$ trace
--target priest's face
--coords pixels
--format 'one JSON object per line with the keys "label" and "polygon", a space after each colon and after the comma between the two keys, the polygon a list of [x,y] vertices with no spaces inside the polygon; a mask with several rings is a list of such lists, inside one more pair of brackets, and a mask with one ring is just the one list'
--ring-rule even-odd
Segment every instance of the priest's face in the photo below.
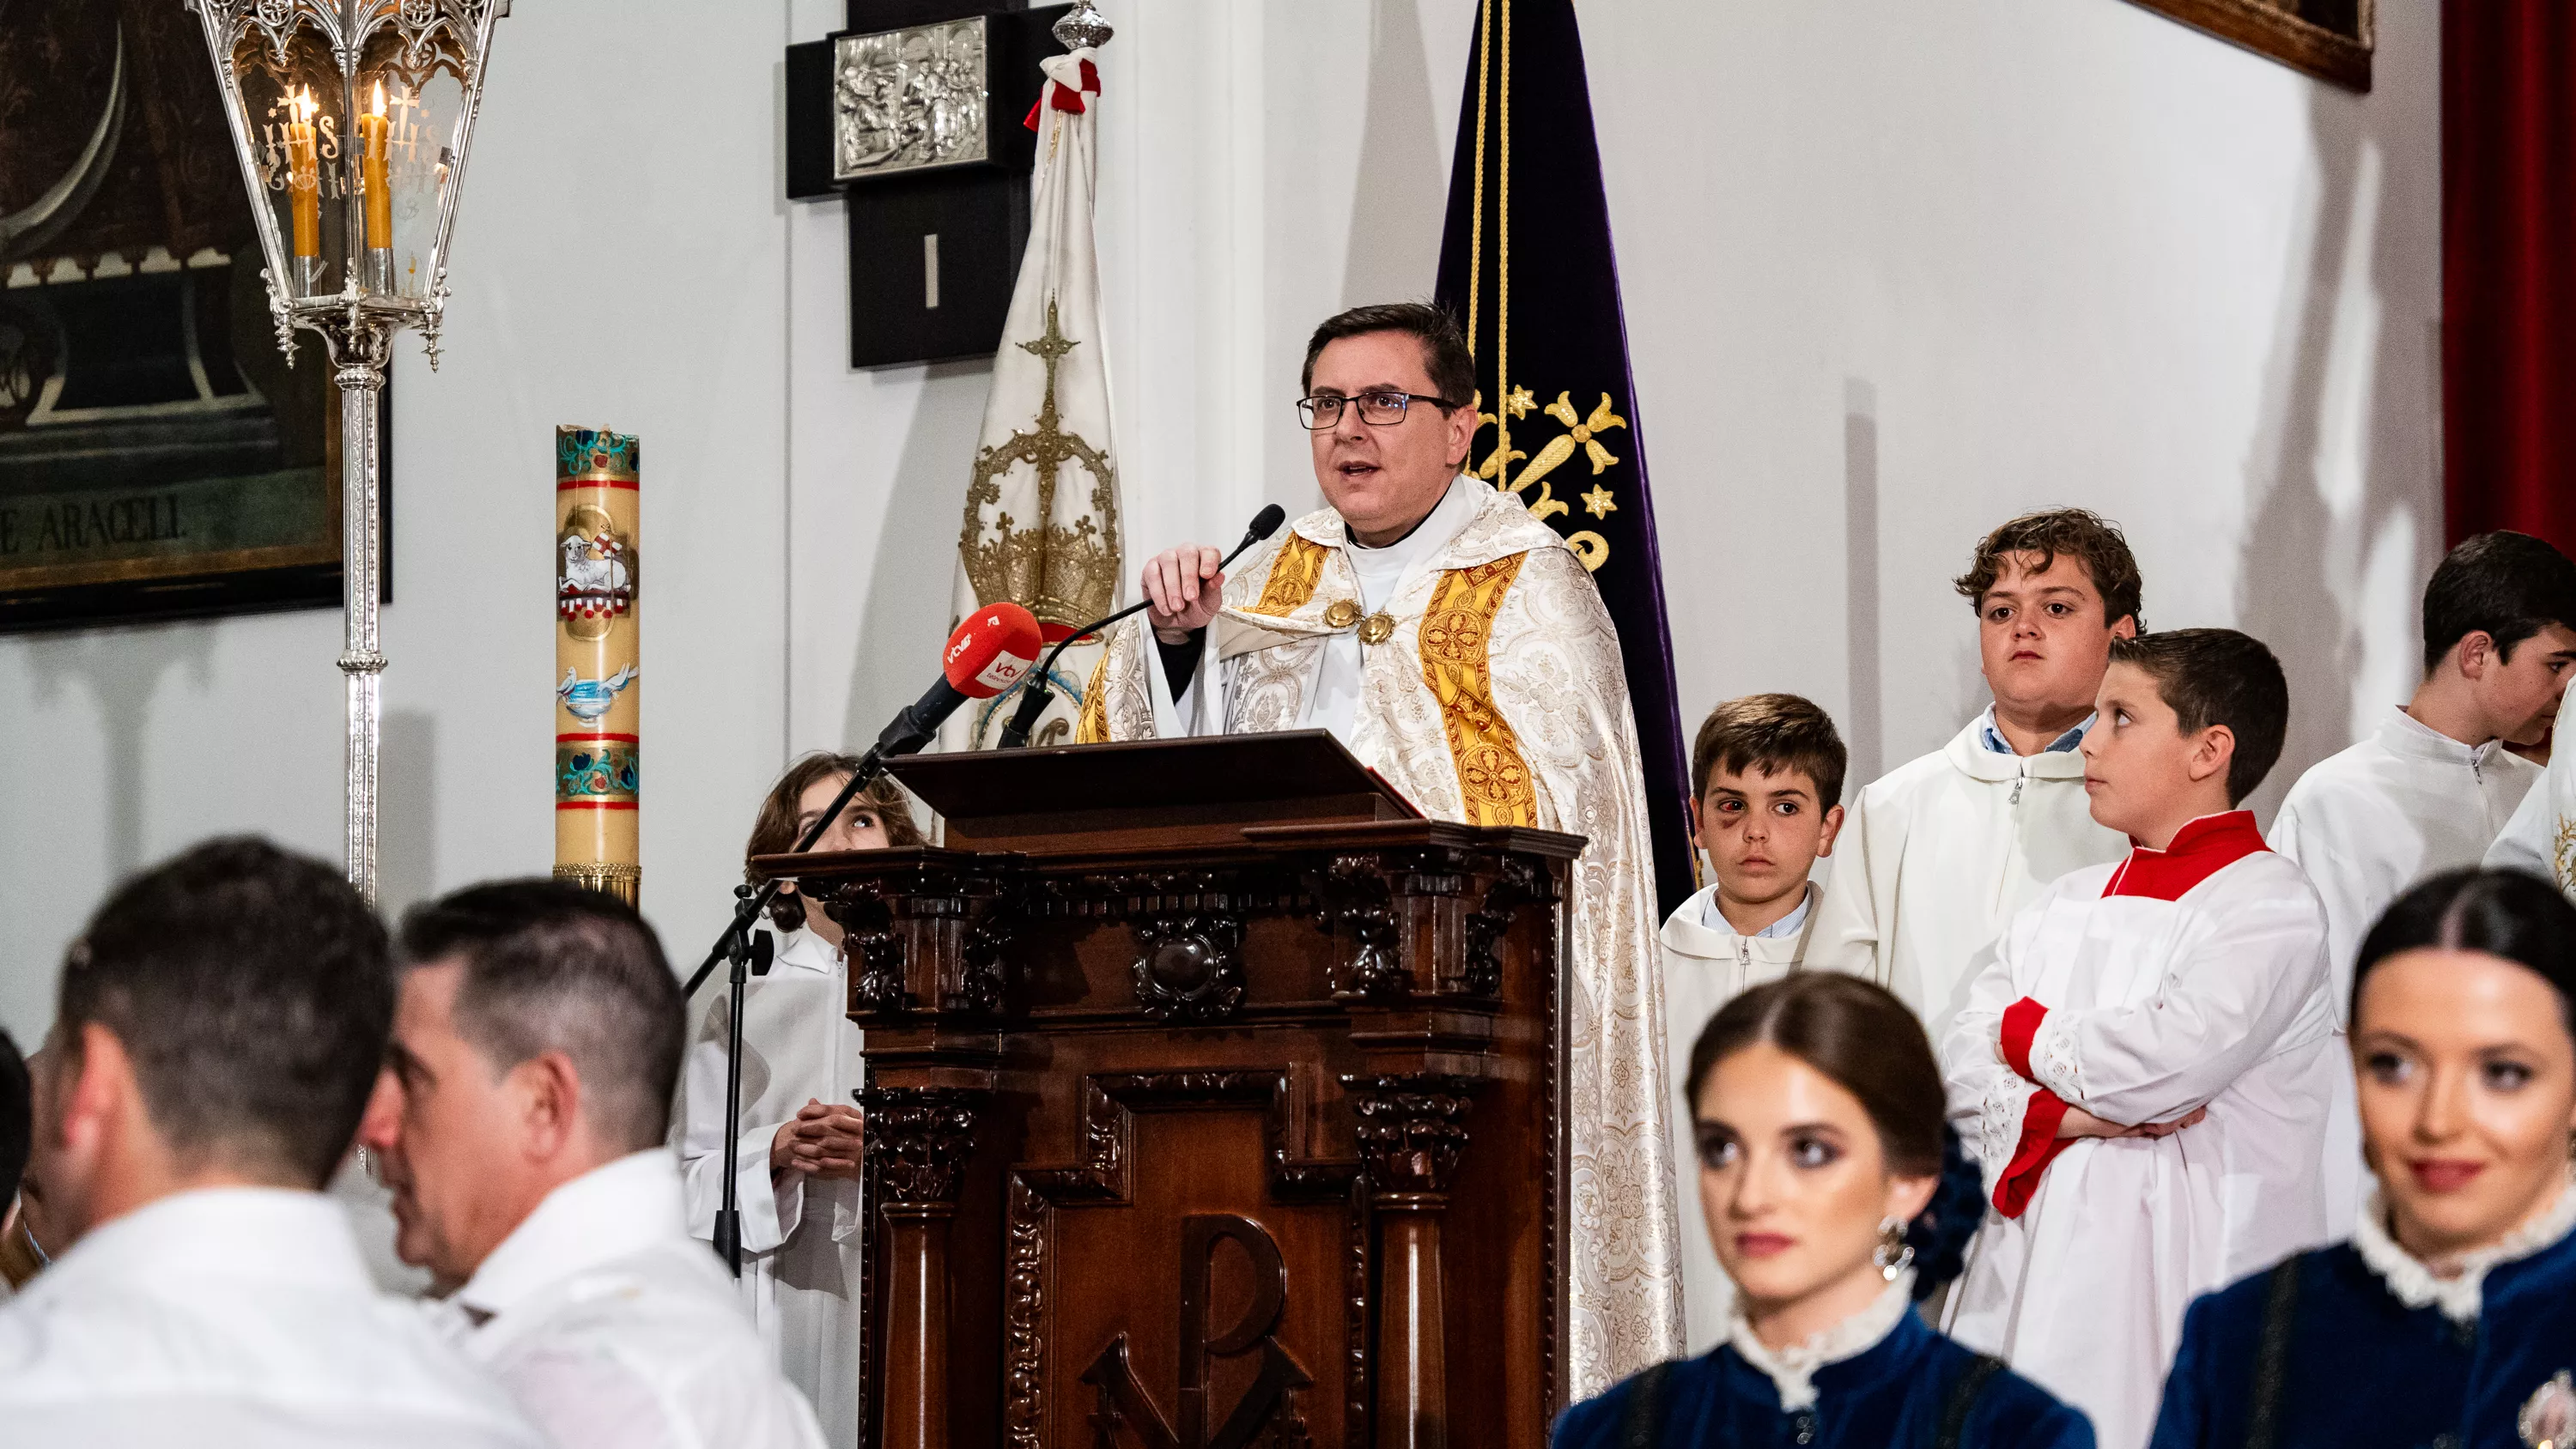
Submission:
{"label": "priest's face", "polygon": [[2001,711],[2023,718],[2079,718],[2090,709],[2106,668],[2112,638],[2136,636],[2135,619],[2108,620],[2102,598],[2082,560],[2060,553],[2034,572],[2041,556],[2027,552],[2008,556],[1995,583],[1979,601],[1981,669]]}
{"label": "priest's face", "polygon": [[[1342,516],[1356,541],[1372,547],[1392,543],[1408,532],[1438,504],[1466,458],[1477,418],[1471,408],[1444,409],[1427,401],[1411,401],[1395,423],[1370,423],[1359,406],[1344,406],[1333,426],[1309,433],[1316,476],[1328,503]],[[1371,393],[1436,396],[1423,343],[1406,332],[1383,331],[1336,339],[1318,354],[1308,386],[1309,395],[1359,398]]]}
{"label": "priest's face", "polygon": [[2485,952],[2421,947],[2381,961],[2363,979],[2350,1033],[2365,1157],[2382,1184],[2396,1237],[2413,1255],[2436,1263],[2495,1243],[2552,1206],[2569,1182],[2570,1134],[2576,1131],[2576,1051],[2559,994],[2538,972]]}
{"label": "priest's face", "polygon": [[1866,1307],[1887,1285],[1874,1260],[1885,1220],[1911,1221],[1929,1201],[1936,1180],[1891,1174],[1875,1125],[1853,1093],[1803,1060],[1765,1041],[1727,1055],[1712,1068],[1694,1103],[1701,1203],[1715,1250],[1766,1343],[1796,1342]]}

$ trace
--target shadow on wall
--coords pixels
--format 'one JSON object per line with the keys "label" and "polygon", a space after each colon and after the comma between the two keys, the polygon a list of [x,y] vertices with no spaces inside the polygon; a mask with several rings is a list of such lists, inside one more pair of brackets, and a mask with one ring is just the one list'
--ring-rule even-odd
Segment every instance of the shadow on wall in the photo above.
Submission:
{"label": "shadow on wall", "polygon": [[[2367,98],[2319,85],[2311,96],[2310,117],[2320,181],[2303,291],[2286,300],[2265,385],[2270,418],[2247,460],[2246,490],[2262,500],[2249,522],[2237,567],[2241,626],[2270,645],[2283,664],[2293,705],[2282,758],[2250,803],[2267,822],[2287,788],[2309,765],[2347,746],[2356,732],[2354,685],[2366,658],[2353,600],[2373,551],[2394,530],[2411,530],[2414,544],[2406,575],[2410,592],[2421,586],[2439,530],[2428,469],[2436,456],[2414,432],[2415,400],[2435,395],[2415,370],[2431,362],[2410,317],[2394,312],[2365,339],[2338,338],[2339,328],[2370,325],[2337,312],[2348,274],[2384,302],[2409,296],[2394,218],[2437,214],[2437,202],[2408,194],[2439,183],[2419,167],[2386,165],[2390,139],[2379,124],[2390,114],[2427,114],[2432,105],[2407,93],[2423,69],[2382,66],[2378,94]],[[2357,485],[2323,475],[2338,426],[2357,429]],[[2357,497],[2338,505],[2329,489],[2357,487]],[[2358,409],[2358,424],[2339,417],[2344,409]]]}
{"label": "shadow on wall", "polygon": [[144,797],[156,760],[148,742],[153,701],[165,677],[182,668],[199,688],[212,686],[213,623],[192,622],[38,637],[29,641],[28,650],[36,702],[43,707],[58,704],[67,688],[84,687],[97,704],[103,747],[104,807],[101,818],[104,874],[110,882],[121,881],[144,865],[145,834]]}
{"label": "shadow on wall", "polygon": [[1416,0],[1382,0],[1372,7],[1373,29],[1369,51],[1369,83],[1359,149],[1360,188],[1352,213],[1341,292],[1344,307],[1430,297],[1445,219],[1449,161],[1440,151],[1437,107],[1456,98],[1434,99]]}
{"label": "shadow on wall", "polygon": [[953,599],[959,562],[955,546],[992,371],[989,359],[928,364],[895,470],[893,491],[877,538],[840,745],[853,752],[864,749],[893,716],[916,699],[938,668],[940,646],[955,623]]}

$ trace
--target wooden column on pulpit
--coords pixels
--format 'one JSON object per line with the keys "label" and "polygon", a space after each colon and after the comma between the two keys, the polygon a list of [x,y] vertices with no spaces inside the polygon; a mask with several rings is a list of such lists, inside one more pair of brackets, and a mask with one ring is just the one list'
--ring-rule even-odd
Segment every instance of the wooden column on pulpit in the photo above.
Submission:
{"label": "wooden column on pulpit", "polygon": [[1324,733],[1305,733],[911,758],[896,773],[947,820],[947,848],[763,859],[760,867],[795,876],[848,932],[852,1017],[867,1033],[866,1435],[885,1449],[988,1444],[1037,1449],[1542,1445],[1563,1393],[1562,897],[1578,837],[1424,821]]}

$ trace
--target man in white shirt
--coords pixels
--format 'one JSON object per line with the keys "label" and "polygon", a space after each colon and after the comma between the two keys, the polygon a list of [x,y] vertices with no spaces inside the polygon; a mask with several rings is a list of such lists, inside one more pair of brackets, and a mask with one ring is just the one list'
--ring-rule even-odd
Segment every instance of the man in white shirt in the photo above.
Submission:
{"label": "man in white shirt", "polygon": [[369,1119],[366,1143],[380,1154],[401,1225],[398,1251],[457,1287],[434,1316],[471,1357],[488,1366],[559,1446],[635,1449],[820,1449],[813,1409],[782,1376],[714,1257],[686,1231],[677,1161],[663,1142],[684,1043],[683,1001],[653,932],[615,898],[546,880],[474,886],[414,910],[403,923],[401,992],[390,1056],[401,1109]]}
{"label": "man in white shirt", "polygon": [[2015,913],[2066,872],[2119,859],[2128,842],[2091,817],[2080,753],[2113,641],[2139,633],[2142,583],[2136,562],[2118,527],[2085,510],[2059,509],[2014,518],[1986,536],[1955,586],[1977,613],[1982,670],[1994,702],[1943,748],[1900,767],[1862,790],[1848,812],[1839,856],[1808,953],[1809,963],[1866,974],[1914,1007],[1939,1042],[1978,957]]}
{"label": "man in white shirt", "polygon": [[33,1169],[45,1186],[50,1235],[71,1244],[0,1312],[0,1439],[13,1444],[291,1449],[295,1446],[484,1446],[535,1449],[544,1442],[503,1391],[401,1303],[374,1291],[343,1209],[319,1191],[343,1157],[376,1086],[395,998],[383,927],[336,869],[246,838],[206,843],[126,883],[101,906],[67,954],[54,1024],[36,1064]]}
{"label": "man in white shirt", "polygon": [[[2273,848],[2306,871],[2327,913],[2331,997],[2340,1024],[2347,1017],[2355,953],[2379,915],[2408,887],[2438,871],[2477,866],[2543,770],[2504,749],[2506,741],[2535,740],[2550,727],[2576,655],[2576,564],[2546,542],[2520,533],[2494,532],[2467,539],[2447,555],[2428,582],[2421,607],[2426,673],[2408,705],[2384,714],[2368,737],[2307,770],[2285,797],[2270,836]],[[2329,1230],[2337,1237],[2349,1232],[2357,1206],[2362,1165],[2352,1077],[2340,1072],[2323,1148]]]}

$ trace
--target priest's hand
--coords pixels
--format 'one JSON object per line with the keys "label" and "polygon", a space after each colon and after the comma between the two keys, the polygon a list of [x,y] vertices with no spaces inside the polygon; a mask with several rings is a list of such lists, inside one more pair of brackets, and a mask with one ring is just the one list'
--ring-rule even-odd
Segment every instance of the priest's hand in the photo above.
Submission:
{"label": "priest's hand", "polygon": [[1167,644],[1182,644],[1196,631],[1207,627],[1219,610],[1224,580],[1220,551],[1212,546],[1185,545],[1154,555],[1145,565],[1140,583],[1149,600],[1148,619],[1158,639]]}
{"label": "priest's hand", "polygon": [[772,1141],[769,1163],[773,1180],[782,1180],[788,1172],[821,1179],[856,1180],[859,1176],[863,1118],[854,1107],[823,1104],[811,1098],[796,1118],[780,1126]]}

